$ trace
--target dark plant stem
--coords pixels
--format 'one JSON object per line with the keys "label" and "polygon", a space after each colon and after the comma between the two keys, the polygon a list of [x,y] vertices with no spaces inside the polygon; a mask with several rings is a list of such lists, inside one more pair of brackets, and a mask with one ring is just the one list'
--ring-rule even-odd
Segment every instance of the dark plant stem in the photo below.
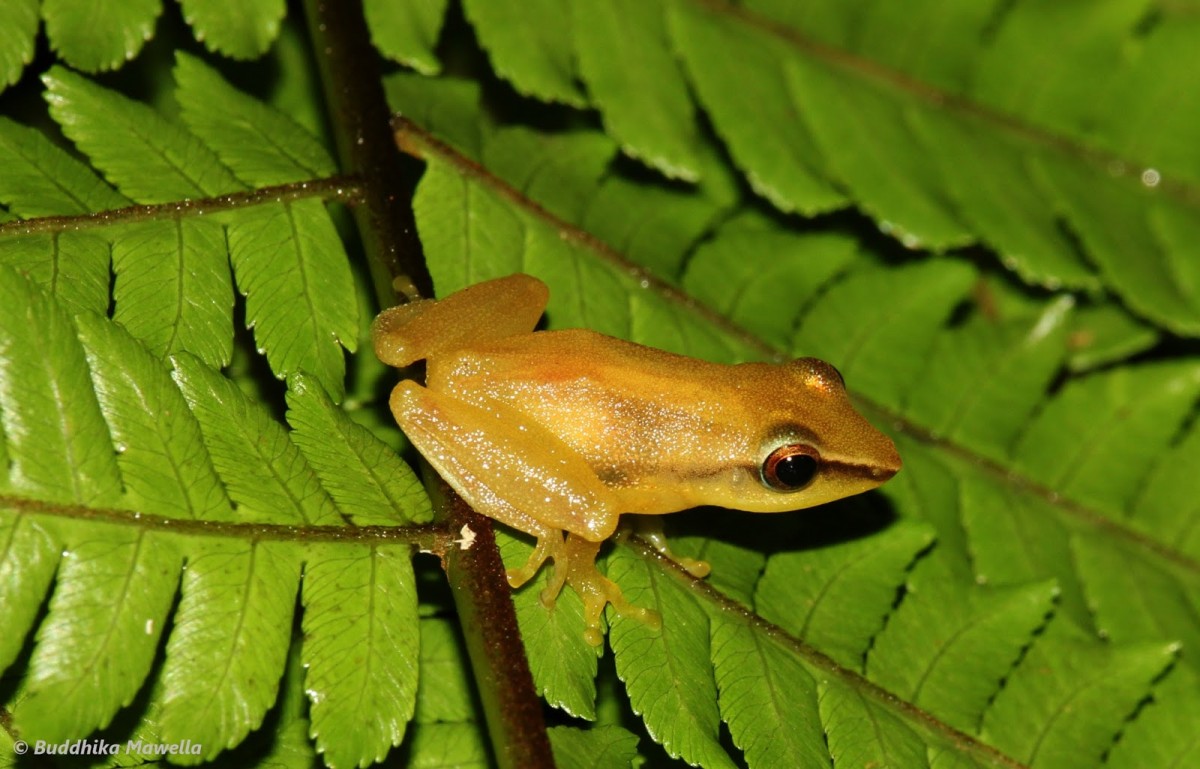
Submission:
{"label": "dark plant stem", "polygon": [[[434,478],[431,488],[435,510],[444,512],[452,532],[459,535],[462,546],[447,550],[444,559],[479,695],[488,720],[489,733],[498,766],[516,769],[553,769],[554,764],[540,701],[534,688],[501,558],[496,544],[491,520],[475,512],[440,478]],[[428,476],[437,476],[430,468]]]}
{"label": "dark plant stem", "polygon": [[364,198],[353,211],[382,307],[395,305],[397,278],[414,287],[423,295],[432,296],[432,285],[422,257],[411,206],[412,194],[421,167],[397,151],[389,122],[390,113],[382,86],[380,60],[372,46],[359,0],[306,0],[306,16],[342,171],[360,179]]}
{"label": "dark plant stem", "polygon": [[[410,202],[420,164],[398,152],[382,87],[379,58],[371,45],[360,0],[306,0],[307,19],[343,172],[361,179],[362,201],[353,210],[382,307],[396,304],[397,287],[414,286],[422,295],[431,296],[431,283],[421,255]],[[489,520],[475,513],[439,478],[429,470],[435,515],[455,532],[468,531],[475,537],[469,549],[451,547],[443,555],[497,764],[504,769],[553,769],[554,763],[542,713],[518,629],[512,599]]]}

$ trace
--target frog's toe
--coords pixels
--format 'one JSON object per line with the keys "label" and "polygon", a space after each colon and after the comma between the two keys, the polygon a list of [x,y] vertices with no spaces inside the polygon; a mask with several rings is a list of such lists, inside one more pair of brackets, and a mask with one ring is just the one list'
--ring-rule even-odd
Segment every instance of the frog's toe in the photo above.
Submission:
{"label": "frog's toe", "polygon": [[616,584],[602,575],[593,567],[586,573],[580,573],[584,570],[576,570],[567,578],[573,589],[581,596],[584,606],[585,638],[591,645],[599,645],[601,637],[601,617],[606,606],[611,604],[618,615],[639,621],[654,629],[661,627],[661,622],[657,612],[630,603]]}
{"label": "frog's toe", "polygon": [[[546,534],[538,536],[535,548],[523,566],[506,570],[506,577],[510,587],[517,588],[523,585],[533,577],[548,557],[557,561],[562,548],[562,531],[552,530]],[[561,579],[557,582],[561,588]]]}
{"label": "frog's toe", "polygon": [[539,599],[543,606],[550,610],[554,609],[558,597],[564,584],[565,580],[557,575],[563,570],[555,566],[555,573],[547,587],[543,589],[539,595]]}
{"label": "frog's toe", "polygon": [[519,568],[511,568],[506,570],[506,578],[511,588],[519,588],[532,578],[541,564],[541,561],[534,563],[532,558]]}
{"label": "frog's toe", "polygon": [[707,561],[685,557],[675,557],[676,562],[693,577],[698,579],[702,579],[708,576],[711,571],[711,566]]}

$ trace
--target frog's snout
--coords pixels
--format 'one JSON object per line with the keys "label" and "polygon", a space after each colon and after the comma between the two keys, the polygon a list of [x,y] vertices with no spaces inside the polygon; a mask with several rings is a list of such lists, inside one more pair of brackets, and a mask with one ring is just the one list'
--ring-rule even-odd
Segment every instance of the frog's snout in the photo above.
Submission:
{"label": "frog's snout", "polygon": [[902,466],[902,461],[893,441],[885,436],[881,436],[885,445],[881,446],[877,456],[877,460],[871,469],[871,477],[880,484],[885,482],[897,474]]}

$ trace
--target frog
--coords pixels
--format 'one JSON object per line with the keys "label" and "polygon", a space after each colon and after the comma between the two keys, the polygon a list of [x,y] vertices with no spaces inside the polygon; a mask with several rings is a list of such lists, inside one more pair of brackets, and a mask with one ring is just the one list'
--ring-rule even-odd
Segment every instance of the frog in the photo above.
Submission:
{"label": "frog", "polygon": [[[425,383],[403,378],[390,393],[389,406],[401,430],[429,464],[476,512],[532,537],[535,544],[525,564],[507,570],[506,579],[514,589],[526,584],[549,559],[554,567],[540,600],[551,610],[565,585],[582,598],[587,643],[602,643],[601,618],[606,607],[654,626],[660,620],[654,611],[633,605],[595,565],[603,543],[615,534],[622,516],[651,517],[704,506],[760,513],[777,513],[804,509],[875,489],[900,471],[901,460],[893,442],[856,410],[836,367],[812,357],[773,362],[718,363],[645,346],[585,328],[537,329],[549,301],[549,287],[535,276],[519,273],[474,284],[439,299],[418,299],[383,311],[372,324],[373,347],[381,362],[401,369],[425,360]],[[696,578],[709,572],[706,563],[682,558],[679,563]],[[650,531],[649,543],[669,554],[659,529]]]}

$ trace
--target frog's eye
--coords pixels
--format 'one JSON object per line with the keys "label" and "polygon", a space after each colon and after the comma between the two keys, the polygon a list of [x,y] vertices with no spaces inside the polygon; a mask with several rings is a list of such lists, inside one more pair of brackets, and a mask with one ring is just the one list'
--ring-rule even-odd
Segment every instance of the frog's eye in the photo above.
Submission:
{"label": "frog's eye", "polygon": [[790,492],[801,490],[812,482],[819,470],[819,454],[814,447],[804,444],[788,444],[776,448],[766,459],[761,468],[762,481],[768,486],[779,491]]}

